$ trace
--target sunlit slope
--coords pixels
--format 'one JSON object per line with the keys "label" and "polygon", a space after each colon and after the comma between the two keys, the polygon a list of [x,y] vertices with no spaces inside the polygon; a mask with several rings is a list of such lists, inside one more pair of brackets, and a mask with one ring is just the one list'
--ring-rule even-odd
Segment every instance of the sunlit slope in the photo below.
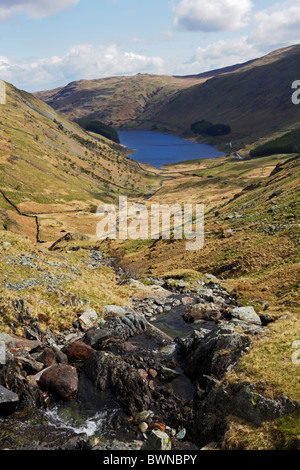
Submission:
{"label": "sunlit slope", "polygon": [[259,138],[283,128],[295,125],[299,120],[299,109],[291,103],[292,83],[300,77],[300,46],[296,45],[275,51],[261,58],[242,64],[193,76],[177,77],[140,74],[132,77],[116,77],[93,80],[83,80],[71,83],[65,87],[35,94],[40,98],[72,119],[80,117],[91,117],[117,127],[126,126],[147,129],[155,129],[187,135],[190,131],[191,124],[202,119],[217,123],[230,124],[232,131],[231,140],[246,139],[253,142]]}
{"label": "sunlit slope", "polygon": [[[7,96],[6,104],[0,106],[0,188],[21,212],[31,214],[46,214],[79,212],[93,215],[100,202],[115,200],[120,192],[124,194],[138,195],[148,191],[148,186],[153,183],[147,174],[141,171],[139,167],[125,156],[123,148],[106,139],[92,136],[44,103],[33,96],[17,89],[8,83],[6,86]],[[7,227],[20,226],[27,234],[27,225],[32,227],[32,220],[24,220],[0,195],[1,219]],[[61,220],[53,231],[57,233],[58,227],[69,229],[68,224]],[[79,230],[81,221],[73,220],[71,228]],[[28,228],[30,233],[35,229]],[[57,225],[57,220],[52,223]]]}

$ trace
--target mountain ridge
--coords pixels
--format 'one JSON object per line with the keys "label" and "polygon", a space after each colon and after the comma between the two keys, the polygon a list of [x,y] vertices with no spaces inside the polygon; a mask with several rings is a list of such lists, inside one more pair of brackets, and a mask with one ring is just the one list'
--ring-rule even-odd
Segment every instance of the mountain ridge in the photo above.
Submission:
{"label": "mountain ridge", "polygon": [[190,128],[192,123],[203,119],[218,123],[228,124],[232,129],[232,139],[239,141],[246,139],[254,140],[266,134],[270,135],[283,128],[298,124],[298,111],[291,101],[291,85],[300,75],[300,45],[294,45],[274,51],[260,58],[236,65],[196,75],[182,76],[165,76],[146,74],[139,74],[134,76],[114,77],[90,80],[78,80],[58,89],[35,93],[35,95],[72,119],[84,117],[97,119],[118,128],[132,128],[163,131],[188,136],[192,136]]}

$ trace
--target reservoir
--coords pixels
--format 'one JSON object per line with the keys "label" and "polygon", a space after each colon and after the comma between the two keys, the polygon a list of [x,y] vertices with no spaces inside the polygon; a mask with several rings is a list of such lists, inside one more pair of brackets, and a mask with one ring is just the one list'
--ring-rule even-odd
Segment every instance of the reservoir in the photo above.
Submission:
{"label": "reservoir", "polygon": [[183,139],[177,136],[172,135],[140,130],[118,130],[121,144],[126,146],[130,150],[136,151],[131,156],[132,159],[141,163],[146,163],[154,167],[159,168],[165,165],[169,164],[182,162],[187,160],[210,159],[225,155],[212,146],[206,144],[198,143]]}

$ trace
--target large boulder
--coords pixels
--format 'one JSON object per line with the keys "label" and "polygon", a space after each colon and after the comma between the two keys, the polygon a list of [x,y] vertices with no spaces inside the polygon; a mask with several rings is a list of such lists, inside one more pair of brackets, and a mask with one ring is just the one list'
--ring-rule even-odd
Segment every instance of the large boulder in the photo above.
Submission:
{"label": "large boulder", "polygon": [[262,323],[260,318],[253,307],[236,307],[238,308],[234,308],[231,312],[231,316],[240,320],[246,323],[248,323],[256,325],[261,326]]}
{"label": "large boulder", "polygon": [[38,381],[39,387],[43,390],[47,391],[56,396],[64,400],[68,400],[72,398],[77,394],[78,390],[78,377],[77,372],[75,368],[71,366],[62,364],[58,364],[45,370],[40,376]]}

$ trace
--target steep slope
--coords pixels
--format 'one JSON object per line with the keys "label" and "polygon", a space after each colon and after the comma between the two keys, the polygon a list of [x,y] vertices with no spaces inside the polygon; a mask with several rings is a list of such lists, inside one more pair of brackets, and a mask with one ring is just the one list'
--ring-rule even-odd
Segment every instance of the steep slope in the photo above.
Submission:
{"label": "steep slope", "polygon": [[5,196],[0,195],[1,212],[0,216],[3,227],[12,228],[32,236],[36,231],[34,218],[26,218],[21,214],[37,215],[41,216],[41,236],[43,240],[52,240],[63,229],[87,232],[95,235],[96,226],[95,211],[101,201],[111,201],[118,197],[119,192],[135,196],[148,191],[148,185],[154,183],[155,175],[151,177],[125,155],[124,148],[104,138],[87,133],[80,127],[67,119],[33,96],[17,89],[8,83],[6,87],[7,103],[0,106],[0,188]]}
{"label": "steep slope", "polygon": [[260,136],[270,134],[279,129],[297,124],[298,120],[298,108],[292,104],[291,97],[292,93],[291,84],[300,77],[300,46],[297,45],[275,51],[261,58],[241,64],[193,76],[179,77],[144,75],[137,75],[133,77],[118,77],[93,80],[82,80],[52,91],[40,92],[35,95],[72,119],[80,117],[90,117],[118,127],[126,126],[139,128],[164,130],[186,135],[190,133],[190,127],[193,122],[204,119],[216,123],[220,122],[232,126],[232,140],[247,139],[254,141]]}
{"label": "steep slope", "polygon": [[199,82],[198,78],[184,80],[172,77],[143,74],[139,74],[132,77],[115,77],[92,80],[81,80],[77,82],[73,82],[65,87],[49,91],[36,93],[35,95],[46,102],[55,109],[65,114],[71,119],[86,117],[97,119],[107,124],[111,123],[115,126],[119,127],[133,123],[147,110],[149,106],[160,107],[174,98],[179,90]]}
{"label": "steep slope", "polygon": [[180,128],[184,131],[188,131],[192,123],[204,119],[216,123],[220,122],[231,126],[233,139],[243,139],[248,138],[253,141],[260,137],[285,127],[292,126],[299,122],[299,109],[291,102],[292,92],[292,84],[300,75],[300,47],[296,46],[286,53],[278,54],[276,61],[266,58],[226,75],[221,75],[213,78],[200,85],[181,91],[175,99],[158,111],[154,118],[157,124],[168,122],[168,126]]}

